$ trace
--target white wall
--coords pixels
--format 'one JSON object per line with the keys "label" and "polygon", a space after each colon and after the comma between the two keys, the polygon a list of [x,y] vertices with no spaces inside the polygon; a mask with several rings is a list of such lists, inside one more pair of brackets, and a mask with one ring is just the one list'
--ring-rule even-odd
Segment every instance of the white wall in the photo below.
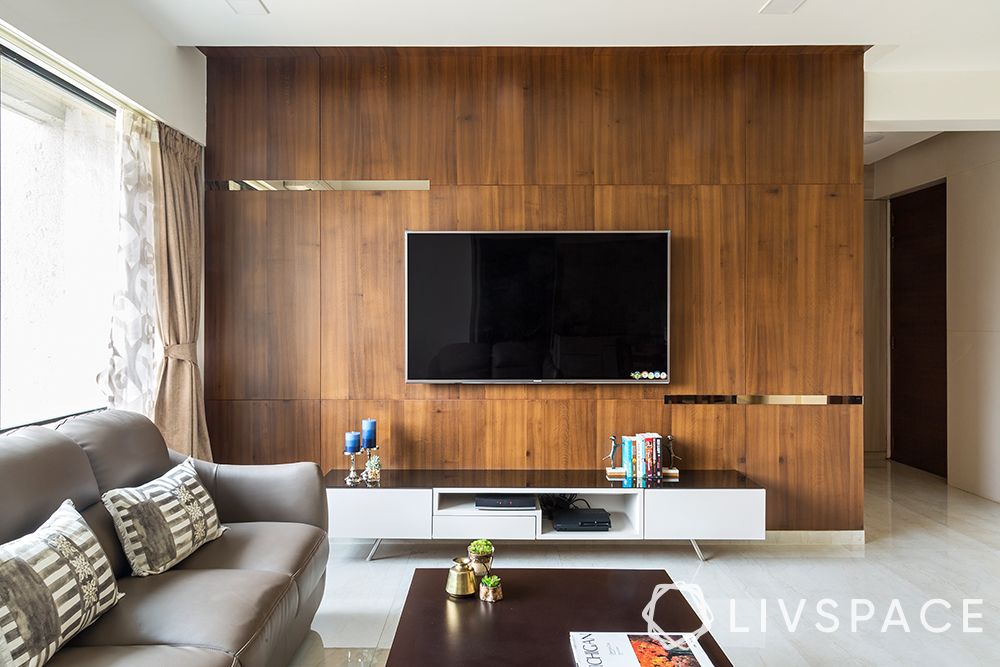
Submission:
{"label": "white wall", "polygon": [[194,48],[173,46],[125,0],[0,0],[0,18],[28,36],[200,143],[205,144],[206,126],[206,58]]}
{"label": "white wall", "polygon": [[1000,502],[1000,132],[965,132],[938,135],[875,164],[875,197],[886,197],[946,178],[947,185],[947,246],[948,428],[948,478],[951,485]]}

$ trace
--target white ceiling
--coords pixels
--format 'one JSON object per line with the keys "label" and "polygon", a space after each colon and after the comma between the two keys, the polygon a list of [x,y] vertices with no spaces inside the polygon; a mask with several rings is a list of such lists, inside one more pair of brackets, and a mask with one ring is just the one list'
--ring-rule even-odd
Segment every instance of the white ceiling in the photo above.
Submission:
{"label": "white ceiling", "polygon": [[936,135],[939,132],[865,132],[864,164],[871,164]]}
{"label": "white ceiling", "polygon": [[808,0],[794,15],[758,15],[764,0],[504,0],[500,2],[460,0],[264,0],[270,15],[237,15],[225,0],[128,0],[173,43],[186,46],[459,45],[512,45],[569,46],[811,44],[865,44],[878,46],[865,58],[868,71],[1000,70],[1000,1],[990,0]]}

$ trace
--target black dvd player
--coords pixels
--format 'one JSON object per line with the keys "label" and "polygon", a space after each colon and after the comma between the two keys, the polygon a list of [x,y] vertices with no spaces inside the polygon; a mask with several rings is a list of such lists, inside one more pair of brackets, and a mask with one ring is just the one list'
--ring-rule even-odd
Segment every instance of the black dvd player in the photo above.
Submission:
{"label": "black dvd player", "polygon": [[536,497],[532,494],[477,494],[475,498],[475,503],[476,509],[483,510],[532,510],[536,508]]}
{"label": "black dvd player", "polygon": [[554,530],[571,532],[575,531],[582,532],[594,532],[609,531],[611,527],[611,516],[606,510],[599,508],[570,508],[568,509],[557,509],[552,511],[552,522]]}

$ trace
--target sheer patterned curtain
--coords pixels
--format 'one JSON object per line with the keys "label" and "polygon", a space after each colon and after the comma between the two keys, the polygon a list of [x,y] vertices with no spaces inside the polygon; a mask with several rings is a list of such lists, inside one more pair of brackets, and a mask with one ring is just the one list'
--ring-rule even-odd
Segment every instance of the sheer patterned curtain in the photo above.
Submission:
{"label": "sheer patterned curtain", "polygon": [[134,411],[152,417],[162,356],[162,346],[157,330],[157,296],[155,276],[154,229],[154,166],[158,156],[155,146],[158,132],[157,122],[123,108],[118,113],[118,154],[120,169],[120,184],[118,229],[119,289],[115,292],[109,345],[110,358],[108,367],[97,378],[107,396],[110,407]]}

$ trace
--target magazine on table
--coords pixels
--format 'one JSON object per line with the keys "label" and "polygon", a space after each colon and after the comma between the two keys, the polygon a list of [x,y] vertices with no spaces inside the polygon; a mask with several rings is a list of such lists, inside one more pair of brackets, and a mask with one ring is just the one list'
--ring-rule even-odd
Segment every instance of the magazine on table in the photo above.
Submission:
{"label": "magazine on table", "polygon": [[570,640],[576,667],[712,667],[712,662],[694,636],[688,633],[666,633],[671,640],[680,644],[676,649],[668,650],[652,636],[646,633],[604,632],[570,632]]}

